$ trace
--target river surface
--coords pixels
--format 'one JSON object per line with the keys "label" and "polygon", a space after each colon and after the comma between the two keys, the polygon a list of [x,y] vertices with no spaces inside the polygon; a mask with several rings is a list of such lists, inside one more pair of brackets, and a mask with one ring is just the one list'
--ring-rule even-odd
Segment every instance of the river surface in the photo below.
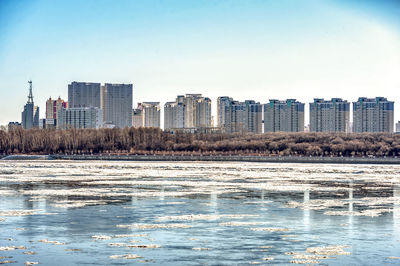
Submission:
{"label": "river surface", "polygon": [[247,265],[251,264],[360,265],[400,265],[400,166],[394,165],[309,164],[178,162],[62,161],[0,161],[0,261],[18,265],[80,265]]}

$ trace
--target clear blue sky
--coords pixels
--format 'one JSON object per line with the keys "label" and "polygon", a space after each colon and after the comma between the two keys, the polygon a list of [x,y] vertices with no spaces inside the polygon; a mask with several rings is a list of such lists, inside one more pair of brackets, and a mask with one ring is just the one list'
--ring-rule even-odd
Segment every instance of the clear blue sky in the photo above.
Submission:
{"label": "clear blue sky", "polygon": [[400,1],[380,0],[242,0],[238,1],[176,0],[107,1],[97,0],[62,1],[58,0],[36,1],[0,0],[0,125],[13,121],[20,121],[20,114],[27,99],[29,78],[33,80],[35,103],[41,107],[41,117],[44,117],[45,102],[48,97],[67,99],[67,84],[73,81],[134,83],[134,102],[147,101],[158,101],[162,103],[174,100],[177,94],[192,93],[202,93],[212,99],[215,105],[217,96],[229,95],[239,100],[252,99],[265,103],[272,98],[295,98],[308,104],[315,97],[341,97],[352,102],[360,96],[374,97],[383,96],[395,101],[395,119],[400,121]]}

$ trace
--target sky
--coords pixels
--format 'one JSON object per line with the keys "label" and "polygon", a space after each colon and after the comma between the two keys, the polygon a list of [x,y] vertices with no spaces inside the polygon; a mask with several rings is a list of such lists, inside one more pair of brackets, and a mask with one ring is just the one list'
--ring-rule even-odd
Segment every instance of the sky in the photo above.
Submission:
{"label": "sky", "polygon": [[73,81],[134,84],[133,102],[160,101],[162,106],[165,102],[174,100],[178,94],[199,93],[211,98],[215,116],[217,96],[229,96],[240,101],[250,99],[265,103],[272,99],[294,98],[306,103],[306,123],[308,123],[308,104],[315,98],[327,98],[338,97],[353,102],[359,97],[372,97],[383,96],[395,102],[395,123],[400,119],[400,1],[394,0],[239,0],[235,1],[215,0],[131,0],[127,1],[99,0],[0,0],[0,125],[6,125],[10,121],[20,121],[22,111],[28,95],[28,80],[32,79],[34,100],[41,109],[40,117],[45,117],[45,101],[50,97],[68,99],[67,85]]}

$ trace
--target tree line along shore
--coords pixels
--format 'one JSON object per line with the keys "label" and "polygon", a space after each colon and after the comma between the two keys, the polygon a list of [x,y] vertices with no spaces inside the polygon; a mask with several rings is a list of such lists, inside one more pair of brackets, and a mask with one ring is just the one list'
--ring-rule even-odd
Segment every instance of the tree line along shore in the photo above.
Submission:
{"label": "tree line along shore", "polygon": [[252,134],[203,134],[181,133],[172,134],[157,128],[70,129],[64,130],[38,129],[28,129],[16,128],[8,131],[0,130],[0,154],[4,155],[15,154],[60,154],[65,155],[78,154],[137,155],[187,155],[191,156],[202,155],[229,155],[286,156],[351,157],[395,157],[400,156],[400,135],[387,133],[274,133]]}

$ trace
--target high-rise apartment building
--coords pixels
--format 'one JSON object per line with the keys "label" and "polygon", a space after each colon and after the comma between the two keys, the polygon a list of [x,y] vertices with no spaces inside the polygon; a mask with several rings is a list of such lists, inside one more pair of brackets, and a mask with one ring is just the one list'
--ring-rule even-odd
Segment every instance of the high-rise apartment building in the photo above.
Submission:
{"label": "high-rise apartment building", "polygon": [[96,107],[101,108],[101,88],[100,83],[78,82],[73,82],[68,85],[68,103],[70,108],[83,107]]}
{"label": "high-rise apartment building", "polygon": [[276,100],[271,98],[270,102],[264,105],[264,132],[304,132],[304,103],[299,102],[294,99],[288,99],[284,101]]}
{"label": "high-rise apartment building", "polygon": [[46,102],[46,110],[45,127],[48,128],[52,128],[56,127],[57,121],[58,112],[63,108],[67,108],[68,106],[67,102],[66,102],[59,97],[58,98],[57,100],[54,100],[50,97]]}
{"label": "high-rise apartment building", "polygon": [[119,128],[130,127],[132,126],[132,102],[133,84],[113,84],[105,83],[101,88],[101,108],[103,111],[103,119],[105,124],[112,125]]}
{"label": "high-rise apartment building", "polygon": [[186,94],[185,96],[181,95],[177,96],[176,102],[167,102],[164,106],[164,129],[183,128],[204,128],[211,127],[211,101],[208,97],[204,97],[200,94]]}
{"label": "high-rise apartment building", "polygon": [[160,127],[160,102],[144,102],[142,103],[143,109],[143,126],[146,127]]}
{"label": "high-rise apartment building", "polygon": [[164,129],[166,130],[173,129],[177,128],[180,129],[184,128],[185,122],[185,112],[184,103],[182,102],[166,102],[164,106]]}
{"label": "high-rise apartment building", "polygon": [[95,128],[97,129],[103,127],[103,120],[102,118],[103,114],[101,109],[96,107],[78,107],[76,108],[63,108],[59,110],[58,115],[57,129],[66,129],[75,128],[79,129],[88,128]]}
{"label": "high-rise apartment building", "polygon": [[184,98],[183,97],[183,101],[185,108],[185,128],[192,128],[196,127],[196,105],[197,99],[201,97],[201,94],[186,94]]}
{"label": "high-rise apartment building", "polygon": [[223,114],[220,113],[219,118],[221,122],[219,123],[222,130],[227,133],[262,133],[262,105],[258,102],[251,100],[247,100],[244,102],[235,101],[230,98],[226,98],[219,102],[220,104],[218,107]]}
{"label": "high-rise apartment building", "polygon": [[143,127],[143,107],[141,103],[138,103],[137,108],[132,110],[132,127],[139,128],[139,127]]}
{"label": "high-rise apartment building", "polygon": [[387,98],[381,97],[372,98],[360,97],[357,102],[353,102],[353,132],[393,132],[394,122],[394,101],[388,101]]}
{"label": "high-rise apartment building", "polygon": [[200,94],[187,94],[184,96],[177,96],[177,102],[182,102],[184,105],[184,127],[187,128],[211,127],[211,101],[208,97],[204,97]]}
{"label": "high-rise apartment building", "polygon": [[21,121],[22,126],[24,129],[28,129],[36,127],[39,127],[39,107],[34,105],[32,91],[32,81],[29,81],[29,93],[28,100],[21,115]]}
{"label": "high-rise apartment building", "polygon": [[224,128],[225,126],[226,121],[225,116],[226,112],[226,108],[229,108],[230,104],[233,100],[233,99],[227,96],[222,96],[217,98],[217,127]]}
{"label": "high-rise apartment building", "polygon": [[258,102],[246,100],[245,103],[245,109],[246,115],[245,113],[245,118],[247,121],[247,132],[254,133],[262,133],[262,105]]}
{"label": "high-rise apartment building", "polygon": [[310,132],[349,132],[350,103],[340,98],[333,98],[329,101],[325,101],[324,99],[315,98],[313,103],[310,103]]}
{"label": "high-rise apartment building", "polygon": [[195,127],[198,128],[212,127],[211,110],[211,101],[212,100],[207,97],[200,97],[196,99],[195,110]]}
{"label": "high-rise apartment building", "polygon": [[246,133],[245,107],[244,102],[234,101],[235,100],[231,101],[229,106],[225,109],[225,122],[224,126],[223,131],[227,133]]}

